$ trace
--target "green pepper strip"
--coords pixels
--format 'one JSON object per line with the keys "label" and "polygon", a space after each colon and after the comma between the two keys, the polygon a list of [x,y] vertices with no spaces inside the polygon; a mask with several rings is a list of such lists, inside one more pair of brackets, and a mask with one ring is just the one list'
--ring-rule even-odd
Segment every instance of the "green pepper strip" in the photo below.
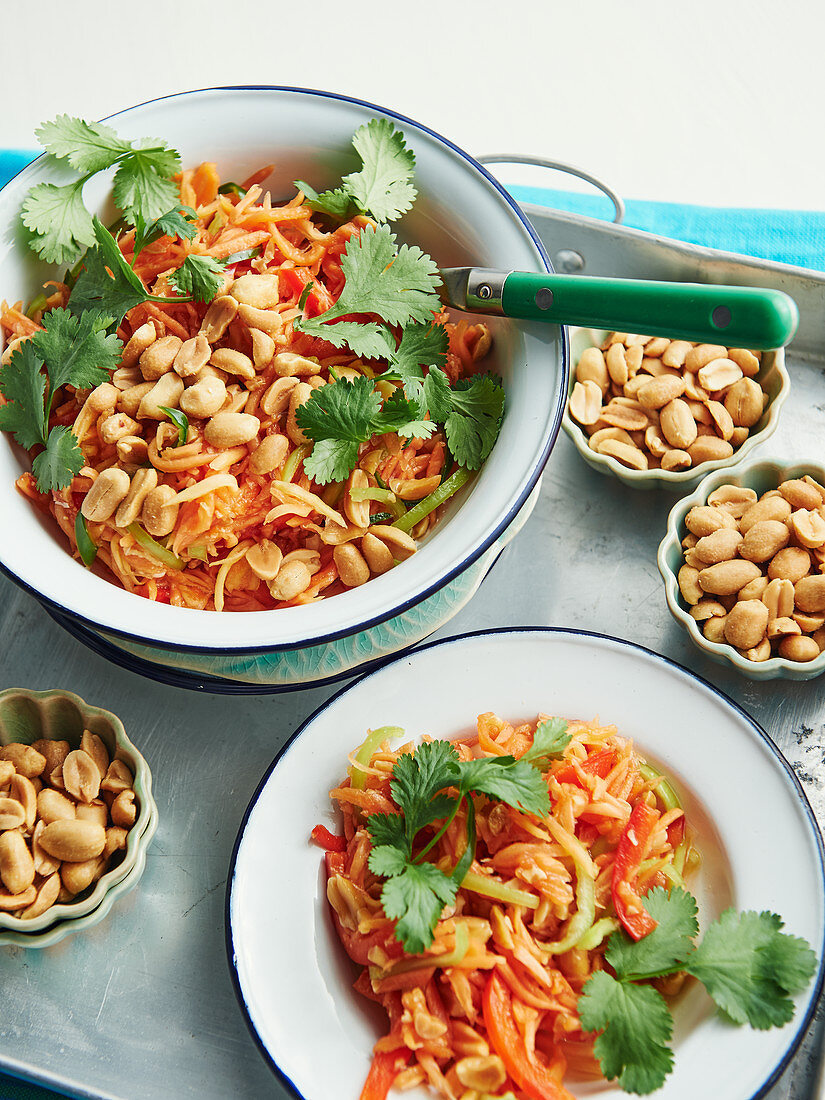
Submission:
{"label": "green pepper strip", "polygon": [[191,558],[195,558],[204,562],[208,562],[207,550],[205,544],[193,544],[188,549],[188,556]]}
{"label": "green pepper strip", "polygon": [[472,471],[459,467],[447,480],[443,482],[430,494],[407,511],[403,517],[392,525],[408,534],[414,526],[458,491],[472,477]]}
{"label": "green pepper strip", "polygon": [[[396,726],[383,726],[369,731],[366,738],[354,755],[353,762],[366,767],[375,752],[385,740],[405,735],[404,729]],[[365,773],[358,768],[350,768],[351,785],[352,789],[364,789]]]}
{"label": "green pepper strip", "polygon": [[312,444],[302,444],[296,448],[287,458],[282,469],[280,480],[286,482],[290,482],[296,473],[299,466],[308,455],[312,448]]}
{"label": "green pepper strip", "polygon": [[81,512],[78,511],[75,522],[75,532],[77,548],[83,562],[86,567],[91,567],[97,555],[97,547],[90,537],[87,527],[85,519]]}
{"label": "green pepper strip", "polygon": [[469,949],[469,933],[465,922],[457,922],[455,932],[455,946],[453,951],[441,955],[429,956],[421,956],[405,959],[393,966],[385,970],[370,966],[370,977],[379,980],[396,975],[433,967],[450,967],[459,964],[465,957]]}
{"label": "green pepper strip", "polygon": [[168,550],[149,535],[139,523],[135,522],[128,526],[127,530],[146,551],[172,569],[181,570],[185,567],[185,562]]}
{"label": "green pepper strip", "polygon": [[396,495],[388,489],[382,488],[360,488],[354,487],[350,489],[350,496],[353,501],[360,502],[367,500],[381,501],[390,504],[396,501]]}
{"label": "green pepper strip", "polygon": [[594,923],[585,933],[578,942],[577,946],[582,950],[590,951],[596,948],[611,934],[620,928],[620,923],[617,918],[609,917],[604,917]]}
{"label": "green pepper strip", "polygon": [[511,904],[523,906],[530,909],[537,909],[540,900],[533,894],[507,885],[489,877],[469,870],[462,879],[461,887],[480,895]]}
{"label": "green pepper strip", "polygon": [[[645,781],[649,781],[658,777],[660,781],[652,788],[659,798],[665,810],[682,809],[682,804],[671,783],[651,766],[647,764],[640,764],[639,769],[640,774]],[[684,837],[675,850],[672,866],[662,868],[662,872],[676,885],[684,887],[683,875],[690,844]]]}
{"label": "green pepper strip", "polygon": [[41,293],[34,298],[30,303],[26,311],[26,316],[31,319],[33,319],[35,314],[44,310],[47,304],[47,298],[45,294]]}
{"label": "green pepper strip", "polygon": [[578,945],[583,936],[592,928],[595,920],[595,881],[590,875],[584,864],[574,858],[577,879],[576,892],[576,912],[569,922],[565,933],[558,941],[538,944],[542,950],[553,955],[562,954]]}

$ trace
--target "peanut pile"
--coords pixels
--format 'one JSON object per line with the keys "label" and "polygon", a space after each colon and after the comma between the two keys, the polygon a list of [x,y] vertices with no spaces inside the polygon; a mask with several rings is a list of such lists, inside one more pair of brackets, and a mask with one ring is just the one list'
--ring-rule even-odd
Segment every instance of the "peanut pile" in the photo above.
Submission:
{"label": "peanut pile", "polygon": [[631,469],[677,471],[694,467],[707,461],[729,458],[761,418],[768,399],[756,378],[761,362],[760,353],[744,349],[623,333],[611,333],[601,347],[589,347],[583,352],[575,370],[576,381],[569,399],[569,412],[588,434],[590,447],[599,454],[610,456]]}
{"label": "peanut pile", "polygon": [[814,660],[825,648],[825,488],[810,476],[786,481],[758,498],[755,490],[726,483],[709,494],[707,504],[691,508],[684,520],[688,533],[682,542],[685,563],[678,572],[679,589],[707,639],[732,645],[748,660],[762,662],[776,655],[799,663]]}
{"label": "peanut pile", "polygon": [[72,750],[68,741],[40,739],[30,745],[15,743],[0,747],[0,909],[24,920],[38,917],[56,903],[70,902],[95,882],[121,857],[138,814],[131,770],[120,760],[111,760],[102,738],[85,730],[78,749]]}

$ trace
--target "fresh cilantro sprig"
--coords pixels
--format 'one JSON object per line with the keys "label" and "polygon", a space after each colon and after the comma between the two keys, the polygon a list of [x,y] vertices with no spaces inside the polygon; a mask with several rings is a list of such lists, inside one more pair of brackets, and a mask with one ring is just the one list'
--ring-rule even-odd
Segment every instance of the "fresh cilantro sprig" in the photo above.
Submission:
{"label": "fresh cilantro sprig", "polygon": [[164,143],[149,139],[134,143],[122,139],[108,126],[62,115],[40,127],[35,133],[47,153],[56,160],[64,162],[80,175],[78,179],[63,185],[42,182],[31,189],[23,204],[22,221],[30,233],[29,245],[44,261],[63,264],[77,261],[84,249],[95,244],[92,216],[83,204],[83,188],[87,181],[100,172],[117,166],[113,184],[114,201],[130,224],[157,219],[178,201],[178,188],[172,177],[180,170],[180,155]]}
{"label": "fresh cilantro sprig", "polygon": [[[76,315],[90,309],[107,313],[119,324],[128,311],[146,301],[162,303],[211,300],[222,286],[225,262],[208,257],[189,254],[179,268],[170,275],[170,283],[183,293],[177,297],[152,296],[123,254],[116,240],[98,218],[94,216],[92,223],[96,246],[88,250],[83,259],[83,269],[72,290],[69,300],[69,309]],[[147,227],[146,232],[157,233],[158,224],[172,230],[177,219],[175,210],[154,223],[154,229]]]}
{"label": "fresh cilantro sprig", "polygon": [[[390,789],[401,814],[373,814],[366,825],[373,843],[368,864],[373,873],[386,879],[380,896],[386,916],[396,921],[396,935],[406,951],[419,954],[432,944],[434,930],[445,906],[452,903],[475,854],[475,809],[471,794],[485,795],[528,813],[544,816],[551,810],[547,788],[538,770],[525,760],[506,755],[463,762],[451,742],[440,740],[421,744],[414,752],[401,755],[395,764]],[[463,806],[466,814],[466,843],[462,856],[449,875],[424,858],[449,827]],[[419,832],[437,822],[443,823],[423,847],[419,847]]]}
{"label": "fresh cilantro sprig", "polygon": [[605,1077],[617,1080],[626,1092],[645,1094],[660,1088],[673,1066],[673,1055],[668,1045],[674,1025],[664,996],[646,982],[683,971],[701,981],[719,1008],[734,1022],[762,1029],[786,1024],[794,1013],[790,995],[805,988],[816,968],[816,956],[804,940],[782,932],[783,922],[776,914],[727,910],[708,927],[699,946],[693,946],[698,930],[696,901],[686,890],[676,887],[669,892],[658,887],[646,894],[645,906],[658,925],[650,934],[635,942],[622,930],[611,935],[605,957],[614,972],[598,971],[586,982],[577,1005],[583,1028],[599,1033],[593,1045]]}
{"label": "fresh cilantro sprig", "polygon": [[371,215],[379,222],[394,221],[411,208],[417,193],[412,181],[415,164],[414,154],[406,146],[403,134],[387,119],[374,119],[356,130],[352,143],[362,162],[362,169],[343,177],[341,187],[320,194],[304,181],[295,181],[295,186],[303,191],[307,202],[315,210],[343,221],[357,211]]}
{"label": "fresh cilantro sprig", "polygon": [[309,399],[297,411],[298,424],[308,437],[314,440],[313,450],[304,460],[304,471],[319,484],[345,480],[357,462],[360,444],[383,432],[394,431],[405,438],[427,438],[435,429],[435,423],[420,420],[418,404],[407,400],[399,390],[384,404],[373,382],[364,376],[353,380],[339,379],[315,390]]}
{"label": "fresh cilantro sprig", "polygon": [[66,384],[83,389],[93,388],[107,379],[120,360],[122,345],[116,336],[106,332],[111,323],[111,316],[90,310],[77,317],[62,308],[55,308],[44,315],[43,328],[15,349],[8,364],[0,372],[0,389],[7,403],[0,408],[0,430],[10,431],[24,449],[43,448],[34,458],[32,468],[39,491],[44,492],[65,488],[83,465],[84,458],[76,438],[66,426],[48,427],[53,400],[58,389]]}

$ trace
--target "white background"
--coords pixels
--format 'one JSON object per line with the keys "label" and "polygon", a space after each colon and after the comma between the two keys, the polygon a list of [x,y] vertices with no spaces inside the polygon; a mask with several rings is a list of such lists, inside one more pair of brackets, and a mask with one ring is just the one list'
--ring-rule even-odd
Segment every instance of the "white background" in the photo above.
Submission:
{"label": "white background", "polygon": [[[472,153],[519,152],[566,160],[602,176],[626,197],[730,205],[825,209],[825,64],[825,7],[820,0],[695,0],[680,5],[663,0],[407,0],[299,0],[288,4],[278,0],[74,0],[5,0],[0,35],[0,145],[32,148],[36,124],[63,112],[96,119],[146,99],[191,88],[236,83],[286,84],[342,92],[393,108],[441,132]],[[549,176],[547,186],[565,186]]]}

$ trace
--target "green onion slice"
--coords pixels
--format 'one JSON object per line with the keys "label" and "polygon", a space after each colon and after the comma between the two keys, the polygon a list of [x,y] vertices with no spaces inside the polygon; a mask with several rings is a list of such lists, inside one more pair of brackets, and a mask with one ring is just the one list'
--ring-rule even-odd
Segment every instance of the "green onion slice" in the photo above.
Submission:
{"label": "green onion slice", "polygon": [[[364,767],[368,765],[372,756],[384,741],[396,737],[403,736],[405,732],[403,728],[395,726],[383,726],[369,731],[368,735],[354,755],[353,760]],[[366,777],[364,772],[358,768],[350,768],[351,787],[355,789],[363,789]]]}
{"label": "green onion slice", "polygon": [[219,194],[234,194],[240,198],[243,198],[247,193],[245,189],[235,182],[229,181],[219,186],[218,191]]}

